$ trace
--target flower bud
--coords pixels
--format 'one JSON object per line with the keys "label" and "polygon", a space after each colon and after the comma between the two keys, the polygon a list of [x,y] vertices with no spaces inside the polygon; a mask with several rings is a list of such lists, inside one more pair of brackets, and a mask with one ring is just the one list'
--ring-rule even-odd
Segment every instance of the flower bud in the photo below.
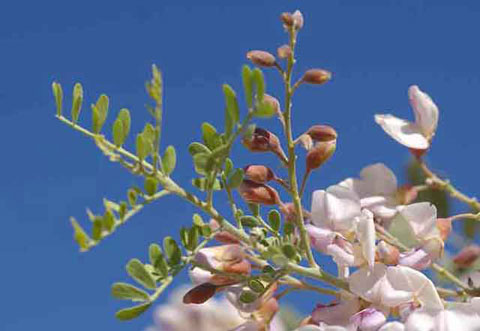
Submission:
{"label": "flower bud", "polygon": [[313,146],[313,140],[310,135],[307,134],[303,134],[297,139],[301,144],[307,151],[311,149]]}
{"label": "flower bud", "polygon": [[337,133],[331,126],[325,125],[315,125],[311,127],[310,127],[306,133],[307,134],[311,137],[313,141],[317,142],[324,141],[329,141],[336,140],[337,138]]}
{"label": "flower bud", "polygon": [[276,60],[274,56],[270,53],[265,51],[257,50],[252,50],[247,53],[246,57],[254,64],[258,66],[265,67],[271,67],[275,65],[276,64]]}
{"label": "flower bud", "polygon": [[303,14],[298,10],[297,10],[292,14],[293,24],[293,25],[296,30],[300,30],[303,26],[304,25],[304,21]]}
{"label": "flower bud", "polygon": [[257,311],[254,312],[253,315],[256,320],[260,322],[264,325],[269,323],[273,318],[276,313],[277,313],[279,309],[279,305],[277,299],[273,297],[271,297],[264,302]]}
{"label": "flower bud", "polygon": [[[215,240],[216,240],[224,244],[238,244],[239,240],[234,236],[228,232],[226,231],[220,231],[214,235]],[[221,227],[215,219],[211,219],[209,223],[209,226],[212,231],[216,231]]]}
{"label": "flower bud", "polygon": [[275,178],[275,175],[271,169],[265,166],[261,165],[249,165],[245,167],[244,168],[245,177],[248,179],[258,183],[265,183]]}
{"label": "flower bud", "polygon": [[208,283],[203,283],[193,288],[186,293],[183,298],[183,304],[201,304],[205,302],[212,297],[216,292],[218,286]]}
{"label": "flower bud", "polygon": [[274,110],[277,115],[280,116],[282,115],[280,108],[280,104],[278,100],[274,97],[270,95],[265,93],[263,97],[263,98],[262,102],[265,103]]}
{"label": "flower bud", "polygon": [[[290,202],[291,203],[287,203],[280,206],[280,210],[284,215],[285,217],[285,221],[290,222],[295,222],[297,215],[296,210],[294,204]],[[304,221],[311,218],[311,216],[310,212],[304,209],[303,210],[303,215]]]}
{"label": "flower bud", "polygon": [[254,132],[251,137],[245,137],[242,141],[245,146],[252,152],[272,152],[276,154],[283,160],[287,159],[280,144],[280,141],[277,136],[270,132],[264,129],[260,128],[255,128]]}
{"label": "flower bud", "polygon": [[437,223],[436,225],[440,233],[440,236],[443,241],[446,241],[452,229],[452,223],[450,218],[439,218],[437,219]]}
{"label": "flower bud", "polygon": [[458,267],[463,268],[467,268],[471,266],[477,259],[480,255],[480,247],[474,244],[473,244],[463,248],[453,259],[453,261]]}
{"label": "flower bud", "polygon": [[311,170],[319,168],[323,164],[332,156],[335,151],[336,147],[336,141],[320,142],[316,143],[314,147],[308,151],[306,159],[306,167],[307,171],[311,171]]}
{"label": "flower bud", "polygon": [[331,73],[328,71],[321,69],[311,69],[306,71],[302,78],[302,81],[306,83],[315,84],[323,84],[327,82],[331,79]]}
{"label": "flower bud", "polygon": [[292,51],[289,45],[281,45],[277,50],[277,54],[279,58],[284,59],[291,57]]}
{"label": "flower bud", "polygon": [[291,13],[287,12],[283,12],[280,17],[282,22],[284,23],[285,27],[288,27],[293,26],[294,22],[294,19]]}
{"label": "flower bud", "polygon": [[406,205],[410,204],[416,199],[418,195],[418,191],[417,190],[414,186],[406,184],[398,188],[398,189],[395,196],[398,204],[402,205]]}
{"label": "flower bud", "polygon": [[269,205],[281,204],[279,196],[276,190],[268,185],[257,183],[253,181],[249,180],[244,180],[238,189],[241,196],[246,202],[251,203],[256,203],[260,204]]}
{"label": "flower bud", "polygon": [[384,264],[390,265],[394,265],[398,264],[399,257],[400,253],[397,247],[394,246],[389,244],[384,241],[380,241],[377,246],[376,256],[376,260]]}

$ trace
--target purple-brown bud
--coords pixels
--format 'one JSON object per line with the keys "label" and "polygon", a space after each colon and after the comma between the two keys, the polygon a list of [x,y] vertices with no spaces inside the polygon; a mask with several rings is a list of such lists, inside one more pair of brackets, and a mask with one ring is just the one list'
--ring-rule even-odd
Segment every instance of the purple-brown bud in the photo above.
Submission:
{"label": "purple-brown bud", "polygon": [[213,297],[217,290],[217,286],[209,283],[203,283],[193,288],[186,293],[183,298],[183,304],[201,304]]}
{"label": "purple-brown bud", "polygon": [[306,133],[307,134],[311,137],[313,141],[317,142],[324,141],[329,141],[336,140],[337,138],[337,132],[331,126],[325,125],[315,125],[311,127],[310,127]]}
{"label": "purple-brown bud", "polygon": [[311,170],[319,168],[323,164],[332,156],[335,151],[336,147],[336,140],[331,141],[321,141],[316,143],[313,148],[308,151],[306,159],[306,167],[307,171],[311,171]]}
{"label": "purple-brown bud", "polygon": [[286,160],[286,157],[280,144],[280,141],[276,135],[264,129],[260,128],[255,128],[254,132],[251,137],[245,137],[242,141],[245,146],[252,152],[272,152],[278,155],[282,160]]}
{"label": "purple-brown bud", "polygon": [[321,69],[311,69],[306,71],[302,78],[302,81],[306,83],[313,84],[324,84],[330,80],[332,75],[331,72]]}
{"label": "purple-brown bud", "polygon": [[291,13],[287,12],[283,12],[280,17],[282,22],[283,22],[286,27],[288,27],[293,26],[294,22],[294,19]]}
{"label": "purple-brown bud", "polygon": [[258,183],[265,183],[275,178],[275,175],[271,169],[265,166],[261,165],[249,165],[245,167],[244,168],[245,177],[248,179]]}
{"label": "purple-brown bud", "polygon": [[[280,211],[284,214],[285,220],[285,221],[290,222],[294,222],[297,218],[296,208],[295,208],[294,204],[290,202],[291,203],[286,203],[280,206]],[[303,210],[303,216],[304,220],[312,218],[310,212],[304,209]]]}
{"label": "purple-brown bud", "polygon": [[[226,244],[239,244],[240,242],[237,238],[228,232],[226,231],[220,231],[214,235],[215,240],[216,240],[221,243]],[[216,231],[221,227],[215,219],[211,219],[209,223],[209,226],[212,231]]]}
{"label": "purple-brown bud", "polygon": [[277,50],[277,54],[279,58],[284,59],[291,57],[292,51],[289,45],[281,45]]}
{"label": "purple-brown bud", "polygon": [[272,205],[281,204],[280,198],[276,190],[268,185],[257,183],[248,179],[243,181],[238,190],[241,196],[246,202],[251,203],[255,203],[267,205]]}
{"label": "purple-brown bud", "polygon": [[463,268],[467,268],[471,266],[478,258],[480,255],[480,247],[474,244],[464,247],[453,259],[453,261],[458,267]]}
{"label": "purple-brown bud", "polygon": [[258,66],[265,67],[271,67],[275,65],[276,64],[276,60],[274,56],[270,53],[265,51],[257,50],[252,50],[247,53],[246,57],[254,64]]}

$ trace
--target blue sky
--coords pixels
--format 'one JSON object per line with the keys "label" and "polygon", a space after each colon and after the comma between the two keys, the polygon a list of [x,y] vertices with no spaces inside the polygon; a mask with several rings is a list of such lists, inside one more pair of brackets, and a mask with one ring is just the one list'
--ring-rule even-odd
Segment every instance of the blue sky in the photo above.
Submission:
{"label": "blue sky", "polygon": [[[223,97],[220,85],[227,82],[239,90],[241,86],[240,70],[249,49],[263,49],[274,52],[286,39],[278,18],[280,13],[300,8],[307,22],[299,38],[297,76],[310,67],[322,67],[333,72],[333,81],[322,87],[301,87],[294,101],[294,131],[298,135],[312,124],[327,123],[335,127],[339,134],[337,152],[321,171],[312,176],[306,192],[328,186],[348,176],[356,175],[363,166],[382,160],[403,179],[403,167],[408,159],[408,151],[390,139],[373,123],[373,114],[380,112],[391,112],[401,117],[412,118],[406,94],[409,85],[417,84],[438,103],[441,113],[439,128],[428,158],[434,168],[446,175],[463,190],[473,195],[478,187],[478,149],[477,134],[480,117],[480,70],[478,36],[480,25],[480,4],[476,1],[417,0],[319,1],[170,1],[35,1],[4,1],[0,6],[0,140],[2,144],[0,211],[3,226],[0,244],[2,308],[0,329],[11,331],[35,329],[60,330],[141,330],[150,323],[150,313],[133,322],[123,323],[114,320],[114,311],[124,306],[109,296],[111,282],[127,280],[123,265],[132,257],[146,258],[148,244],[176,231],[191,219],[192,207],[172,197],[168,197],[146,210],[92,252],[80,255],[73,241],[68,218],[72,215],[86,223],[85,207],[100,211],[102,198],[123,199],[129,186],[141,182],[104,158],[93,143],[55,120],[51,84],[54,79],[61,82],[67,96],[77,80],[83,84],[87,106],[102,93],[110,95],[112,115],[122,107],[130,108],[133,118],[132,131],[138,132],[148,118],[145,107],[144,81],[148,79],[151,64],[155,63],[162,69],[165,79],[165,122],[163,142],[176,145],[179,162],[174,178],[187,186],[193,173],[187,149],[189,142],[200,139],[200,125],[204,120],[220,126],[223,119]],[[268,157],[248,155],[237,146],[234,160],[239,165],[254,162],[268,162],[277,172],[283,170]],[[266,72],[269,93],[281,97],[281,86],[274,72]],[[299,309],[307,313],[318,299],[312,295],[295,297]],[[81,122],[90,124],[90,110],[85,106]],[[262,121],[260,125],[279,131],[278,123]],[[311,205],[307,194],[305,206]]]}

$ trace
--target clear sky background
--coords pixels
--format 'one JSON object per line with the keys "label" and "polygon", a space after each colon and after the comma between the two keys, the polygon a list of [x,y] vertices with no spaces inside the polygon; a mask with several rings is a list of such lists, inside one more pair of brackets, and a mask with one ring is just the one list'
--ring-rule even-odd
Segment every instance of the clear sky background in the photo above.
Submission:
{"label": "clear sky background", "polygon": [[[1,330],[12,331],[37,330],[141,330],[151,323],[151,313],[128,323],[116,321],[113,313],[124,305],[110,297],[110,286],[114,281],[127,281],[124,265],[132,257],[146,258],[148,245],[188,224],[194,208],[173,197],[167,197],[144,211],[90,253],[79,254],[68,219],[72,215],[87,225],[85,207],[100,212],[102,198],[123,199],[129,186],[140,182],[104,158],[93,143],[55,119],[51,84],[55,79],[63,84],[68,110],[73,83],[79,81],[84,85],[86,100],[81,122],[89,126],[91,116],[89,106],[103,92],[110,96],[111,106],[107,129],[108,135],[113,115],[122,107],[130,108],[133,119],[132,132],[140,131],[146,119],[144,83],[150,76],[150,65],[155,62],[162,70],[165,78],[165,122],[163,142],[176,145],[179,160],[174,178],[188,187],[193,171],[187,149],[189,142],[200,139],[200,125],[205,120],[221,127],[223,119],[223,97],[220,85],[226,82],[241,90],[240,70],[249,49],[264,49],[272,52],[287,39],[278,18],[281,12],[301,9],[305,16],[305,26],[299,37],[297,76],[310,67],[322,67],[333,72],[333,81],[322,87],[302,86],[294,101],[294,132],[299,135],[312,124],[327,123],[337,128],[339,135],[337,153],[310,181],[307,191],[323,188],[349,176],[356,175],[363,166],[382,160],[402,179],[409,152],[386,136],[373,120],[374,113],[390,112],[405,118],[413,118],[406,94],[409,85],[417,84],[437,102],[441,111],[439,128],[428,158],[432,165],[469,194],[478,193],[478,127],[480,120],[480,50],[478,39],[480,28],[480,2],[467,0],[271,1],[171,1],[161,0],[123,1],[48,1],[19,0],[0,3],[0,139],[2,146],[0,209],[2,227],[0,245]],[[281,174],[283,170],[267,156],[249,155],[238,145],[234,159],[237,165],[266,161]],[[308,313],[320,298],[311,295],[291,297],[298,309]],[[276,72],[266,72],[268,92],[281,97],[282,90]],[[263,121],[259,123],[277,132],[279,123]],[[304,203],[309,208],[310,199],[307,193]]]}

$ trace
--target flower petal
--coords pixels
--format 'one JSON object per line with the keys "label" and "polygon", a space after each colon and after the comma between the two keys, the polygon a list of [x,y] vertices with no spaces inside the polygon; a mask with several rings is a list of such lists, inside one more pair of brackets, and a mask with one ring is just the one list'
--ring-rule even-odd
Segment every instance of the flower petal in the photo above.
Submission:
{"label": "flower petal", "polygon": [[375,261],[375,238],[376,240],[375,231],[375,226],[374,222],[373,215],[369,210],[364,209],[361,216],[358,217],[358,221],[356,230],[357,238],[361,245],[362,249],[363,256],[367,263],[371,270],[373,268]]}
{"label": "flower petal", "polygon": [[328,245],[332,244],[334,239],[337,235],[336,233],[328,229],[321,228],[311,224],[306,224],[305,227],[309,236],[312,246],[317,250],[321,252],[326,252]]}
{"label": "flower petal", "polygon": [[438,124],[439,111],[438,108],[429,95],[423,92],[415,84],[409,88],[408,92],[410,103],[414,111],[415,115],[415,121],[418,126],[426,137],[429,138],[433,137]]}
{"label": "flower petal", "polygon": [[405,330],[405,326],[401,323],[397,321],[393,322],[390,322],[386,324],[385,324],[377,331],[403,331]]}
{"label": "flower petal", "polygon": [[398,142],[403,145],[410,148],[415,149],[423,150],[428,149],[429,143],[427,139],[423,134],[419,127],[414,123],[412,123],[389,114],[375,114],[375,120],[382,128],[385,132]]}
{"label": "flower petal", "polygon": [[403,266],[397,266],[393,267],[388,267],[386,272],[388,281],[395,290],[414,293],[416,299],[425,307],[432,309],[443,309],[443,304],[437,292],[433,283],[423,273],[411,268]]}
{"label": "flower petal", "polygon": [[318,324],[318,323],[323,322],[330,325],[339,325],[344,326],[350,324],[350,317],[356,313],[357,313],[360,308],[360,304],[358,298],[354,298],[349,300],[343,301],[339,303],[334,303],[329,305],[325,305],[319,304],[312,313],[312,321]]}
{"label": "flower petal", "polygon": [[341,186],[335,185],[329,187],[325,192],[324,190],[314,191],[312,199],[312,220],[314,224],[320,227],[326,228],[339,232],[352,230],[354,223],[354,217],[360,215],[361,210],[360,201],[357,195],[351,190]]}
{"label": "flower petal", "polygon": [[439,232],[437,226],[437,212],[436,207],[432,204],[428,202],[421,202],[419,203],[415,203],[407,206],[403,206],[400,208],[400,214],[407,222],[417,239],[424,240],[434,237],[439,236]]}

